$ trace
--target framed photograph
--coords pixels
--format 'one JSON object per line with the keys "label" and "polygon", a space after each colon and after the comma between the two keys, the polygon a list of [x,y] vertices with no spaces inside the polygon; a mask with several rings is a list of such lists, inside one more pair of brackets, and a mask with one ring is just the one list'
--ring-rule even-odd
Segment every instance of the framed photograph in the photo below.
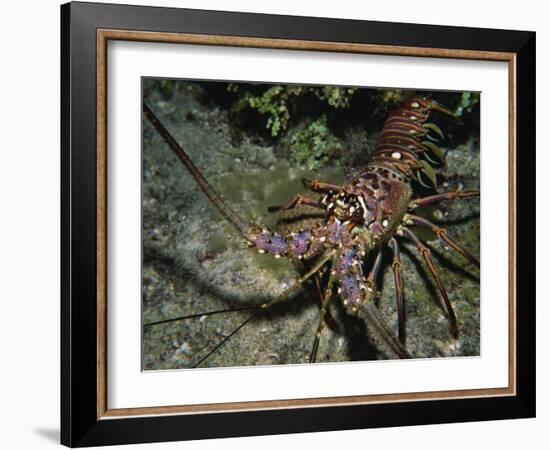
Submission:
{"label": "framed photograph", "polygon": [[535,33],[528,32],[70,2],[61,7],[62,110],[62,356],[61,441],[70,447],[531,417],[535,417],[534,188],[535,144]]}

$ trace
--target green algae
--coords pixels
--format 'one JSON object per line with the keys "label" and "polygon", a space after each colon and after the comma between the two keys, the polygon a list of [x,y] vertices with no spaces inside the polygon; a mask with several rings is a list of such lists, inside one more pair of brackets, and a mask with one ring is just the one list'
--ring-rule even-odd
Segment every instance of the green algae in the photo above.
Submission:
{"label": "green algae", "polygon": [[330,161],[334,161],[342,149],[342,145],[329,128],[327,124],[327,119],[324,114],[319,119],[315,120],[298,130],[294,131],[291,137],[291,146],[292,156],[295,162],[299,164],[305,164],[311,171],[327,165]]}

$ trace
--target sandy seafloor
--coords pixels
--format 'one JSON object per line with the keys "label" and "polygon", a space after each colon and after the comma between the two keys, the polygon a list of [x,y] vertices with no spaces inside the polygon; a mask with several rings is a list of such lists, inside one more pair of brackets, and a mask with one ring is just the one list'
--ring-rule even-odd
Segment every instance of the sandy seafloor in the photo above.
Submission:
{"label": "sandy seafloor", "polygon": [[[242,305],[259,304],[275,296],[293,283],[299,273],[290,261],[259,254],[246,246],[244,241],[210,204],[185,169],[149,123],[143,123],[143,294],[142,299],[143,323]],[[266,211],[267,206],[287,203],[294,193],[303,192],[302,178],[317,178],[338,183],[345,179],[341,169],[334,167],[312,172],[295,166],[273,145],[262,143],[245,134],[239,144],[233,144],[227,110],[214,104],[201,101],[201,86],[196,84],[185,85],[168,100],[150,85],[145,84],[144,99],[167,128],[182,145],[205,176],[231,207],[246,219],[275,226],[278,218]],[[401,244],[406,318],[407,349],[417,358],[446,357],[480,355],[480,294],[479,271],[431,235],[424,233],[459,321],[460,333],[458,340],[451,338],[445,310],[422,259],[413,244]],[[250,322],[202,363],[201,367],[291,364],[307,362],[319,317],[318,294],[309,283],[292,301],[278,305]],[[249,312],[233,312],[153,326],[143,330],[143,370],[185,368],[197,362],[217,343],[248,317]],[[337,331],[324,326],[317,362],[382,359],[392,357],[376,346],[366,331],[368,324],[347,315],[335,293],[330,309],[338,325]],[[479,198],[443,203],[426,213],[475,255],[479,255]],[[465,189],[479,189],[479,140],[475,130],[462,145],[448,149],[442,191],[461,186]],[[377,302],[379,311],[393,330],[397,328],[393,276],[388,252],[381,274],[381,295]]]}

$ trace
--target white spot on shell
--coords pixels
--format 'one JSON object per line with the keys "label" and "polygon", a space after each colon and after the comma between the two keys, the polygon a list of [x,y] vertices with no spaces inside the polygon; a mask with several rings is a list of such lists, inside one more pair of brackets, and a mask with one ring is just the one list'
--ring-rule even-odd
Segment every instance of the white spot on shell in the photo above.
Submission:
{"label": "white spot on shell", "polygon": [[391,157],[395,159],[400,160],[402,156],[400,152],[393,152],[391,155]]}
{"label": "white spot on shell", "polygon": [[410,118],[410,119],[414,121],[418,119],[417,118],[415,115],[411,115]]}
{"label": "white spot on shell", "polygon": [[415,108],[419,108],[419,106],[420,106],[418,102],[412,102],[411,105],[411,107],[417,109]]}
{"label": "white spot on shell", "polygon": [[382,223],[383,226],[386,227],[390,224],[389,223],[387,219],[384,219]]}

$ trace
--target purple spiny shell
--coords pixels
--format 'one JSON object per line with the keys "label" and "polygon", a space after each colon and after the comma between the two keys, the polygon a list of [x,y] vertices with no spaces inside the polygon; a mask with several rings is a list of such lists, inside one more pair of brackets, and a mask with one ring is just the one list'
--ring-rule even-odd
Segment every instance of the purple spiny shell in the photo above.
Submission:
{"label": "purple spiny shell", "polygon": [[322,237],[314,236],[310,243],[310,244],[306,252],[303,256],[306,259],[308,259],[318,255],[323,248],[324,247],[324,243]]}
{"label": "purple spiny shell", "polygon": [[384,232],[384,228],[382,224],[379,222],[374,222],[370,224],[368,228],[369,230],[375,238],[376,237],[381,236]]}
{"label": "purple spiny shell", "polygon": [[329,241],[334,244],[338,243],[339,242],[341,225],[340,221],[336,220],[335,219],[331,226],[329,236]]}
{"label": "purple spiny shell", "polygon": [[272,254],[282,255],[286,254],[287,248],[287,244],[285,240],[281,235],[274,233],[264,231],[252,238],[252,242],[254,243],[257,248],[263,250]]}
{"label": "purple spiny shell", "polygon": [[361,297],[361,291],[357,280],[355,275],[346,275],[339,279],[341,290],[342,288],[341,295],[345,301],[347,301],[353,305],[358,305]]}
{"label": "purple spiny shell", "polygon": [[308,231],[302,231],[292,236],[292,239],[290,243],[291,250],[293,255],[298,256],[305,254],[309,246],[311,238],[311,233]]}
{"label": "purple spiny shell", "polygon": [[357,255],[357,250],[355,247],[348,249],[347,248],[338,260],[336,267],[337,272],[343,273],[347,273],[352,265],[354,257]]}

